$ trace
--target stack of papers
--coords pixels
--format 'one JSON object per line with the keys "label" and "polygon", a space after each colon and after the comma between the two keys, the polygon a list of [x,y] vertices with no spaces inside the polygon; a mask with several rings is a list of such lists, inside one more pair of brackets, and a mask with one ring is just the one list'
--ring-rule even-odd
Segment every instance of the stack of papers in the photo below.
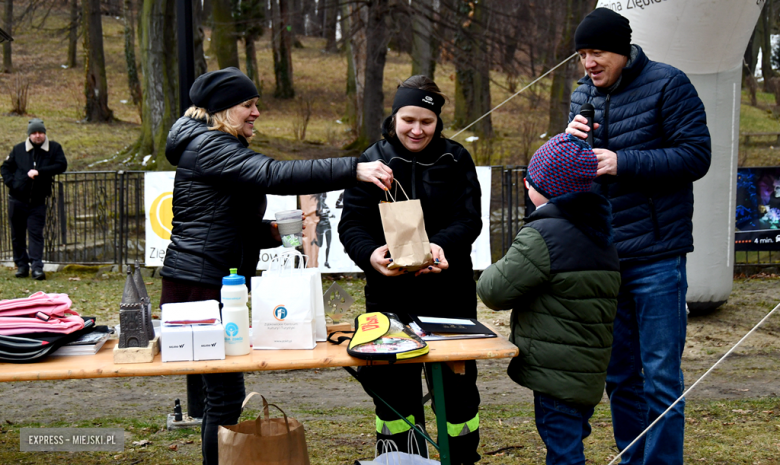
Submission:
{"label": "stack of papers", "polygon": [[94,330],[67,344],[61,347],[52,353],[53,356],[91,355],[93,355],[99,351],[110,336],[110,332],[106,332],[98,330]]}

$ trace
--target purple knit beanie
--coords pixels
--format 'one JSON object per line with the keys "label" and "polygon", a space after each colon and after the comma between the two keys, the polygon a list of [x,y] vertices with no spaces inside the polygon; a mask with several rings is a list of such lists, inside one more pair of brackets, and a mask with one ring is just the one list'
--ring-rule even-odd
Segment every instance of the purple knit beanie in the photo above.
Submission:
{"label": "purple knit beanie", "polygon": [[587,143],[569,134],[563,133],[555,136],[538,149],[533,156],[527,169],[526,180],[531,185],[542,195],[548,199],[574,192],[586,192],[590,190],[592,182],[596,177],[598,161],[595,154]]}

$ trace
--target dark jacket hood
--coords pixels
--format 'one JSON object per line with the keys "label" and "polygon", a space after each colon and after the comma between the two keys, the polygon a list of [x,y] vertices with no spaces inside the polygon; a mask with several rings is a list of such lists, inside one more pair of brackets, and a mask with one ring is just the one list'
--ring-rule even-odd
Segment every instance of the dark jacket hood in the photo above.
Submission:
{"label": "dark jacket hood", "polygon": [[[192,140],[201,135],[210,131],[205,120],[200,120],[185,116],[176,121],[170,131],[166,143],[166,157],[172,165],[177,166],[185,149],[186,149]],[[248,142],[244,137],[239,135],[237,138],[244,147],[248,147]],[[223,134],[232,137],[226,133],[216,133],[219,135]]]}
{"label": "dark jacket hood", "polygon": [[613,241],[611,206],[607,199],[600,195],[592,192],[571,193],[549,199],[549,205],[534,211],[528,221],[555,216],[553,211],[547,209],[551,206],[557,207],[560,214],[597,244],[601,246],[611,245]]}

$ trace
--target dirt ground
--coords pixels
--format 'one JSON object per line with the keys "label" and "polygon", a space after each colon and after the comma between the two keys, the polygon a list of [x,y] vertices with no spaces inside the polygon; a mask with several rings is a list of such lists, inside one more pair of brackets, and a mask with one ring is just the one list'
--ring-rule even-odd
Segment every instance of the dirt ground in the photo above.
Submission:
{"label": "dirt ground", "polygon": [[[186,401],[186,386],[184,376],[162,377],[0,383],[0,422],[39,422],[85,420],[108,415],[124,417],[171,412],[176,397]],[[734,291],[727,303],[709,315],[689,317],[688,340],[683,363],[687,385],[691,385],[780,301],[780,279],[773,277],[735,280]],[[780,396],[780,314],[780,309],[690,393],[688,399],[741,399]],[[342,369],[325,369],[258,373],[247,373],[246,378],[247,390],[260,392],[270,399],[297,408],[370,407],[370,400],[357,383]],[[532,401],[532,393],[511,381],[505,374],[508,360],[478,362],[480,391],[483,404],[501,404]],[[508,329],[509,312],[495,313],[481,306],[480,319],[489,322],[506,334]]]}

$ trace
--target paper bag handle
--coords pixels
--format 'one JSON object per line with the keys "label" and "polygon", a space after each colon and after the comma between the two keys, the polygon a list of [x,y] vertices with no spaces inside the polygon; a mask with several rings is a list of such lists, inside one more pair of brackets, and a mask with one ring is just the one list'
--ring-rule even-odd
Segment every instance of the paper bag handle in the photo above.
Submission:
{"label": "paper bag handle", "polygon": [[[400,187],[404,195],[405,197],[406,195],[406,200],[409,200],[409,198],[405,191],[398,180],[394,179],[395,184],[396,188],[396,197],[398,197],[397,192],[397,188]],[[387,190],[386,192],[385,190],[386,197],[386,201],[388,197],[394,202],[396,202],[396,198],[391,194],[390,195],[389,190]]]}
{"label": "paper bag handle", "polygon": [[[258,416],[255,421],[255,435],[260,436],[261,425],[263,419],[268,420],[270,417],[269,410],[269,406],[273,406],[281,412],[284,417],[287,430],[288,434],[290,432],[290,428],[288,419],[286,414],[281,408],[274,404],[269,404],[265,398],[265,397],[261,395],[263,402],[263,414]],[[252,396],[260,394],[256,392],[250,392],[245,398],[242,404],[242,411]]]}

